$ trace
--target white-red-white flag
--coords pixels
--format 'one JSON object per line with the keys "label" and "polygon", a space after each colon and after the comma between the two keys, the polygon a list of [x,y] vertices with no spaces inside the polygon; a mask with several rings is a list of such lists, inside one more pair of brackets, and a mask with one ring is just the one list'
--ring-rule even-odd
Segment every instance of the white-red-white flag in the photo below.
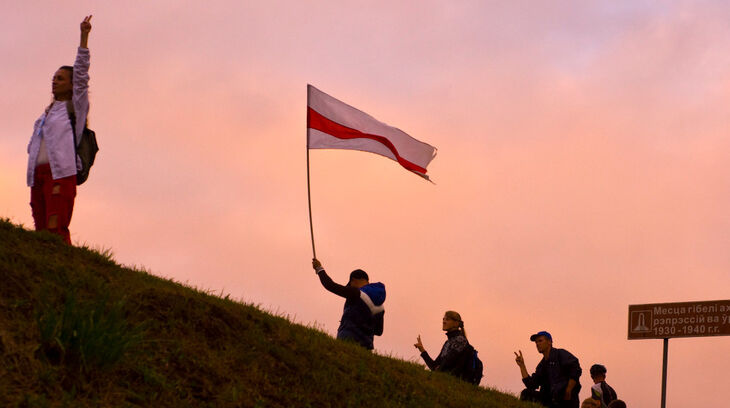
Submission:
{"label": "white-red-white flag", "polygon": [[435,156],[437,149],[412,137],[400,130],[379,121],[367,114],[330,96],[311,85],[308,85],[308,104],[307,123],[308,149],[344,149],[365,151],[381,155],[396,161],[408,170],[428,179],[426,173],[428,165]]}

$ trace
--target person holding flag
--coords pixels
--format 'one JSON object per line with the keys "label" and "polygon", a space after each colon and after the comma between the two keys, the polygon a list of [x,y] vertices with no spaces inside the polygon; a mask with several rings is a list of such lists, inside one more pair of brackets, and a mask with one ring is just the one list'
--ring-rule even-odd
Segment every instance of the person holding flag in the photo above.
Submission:
{"label": "person holding flag", "polygon": [[337,339],[353,341],[371,351],[374,347],[374,336],[383,334],[384,314],[384,303],[386,295],[385,286],[382,282],[370,283],[367,273],[361,269],[357,269],[351,272],[348,284],[344,286],[336,283],[328,276],[319,260],[314,257],[312,264],[324,288],[333,293],[346,299],[340,324],[337,333]]}

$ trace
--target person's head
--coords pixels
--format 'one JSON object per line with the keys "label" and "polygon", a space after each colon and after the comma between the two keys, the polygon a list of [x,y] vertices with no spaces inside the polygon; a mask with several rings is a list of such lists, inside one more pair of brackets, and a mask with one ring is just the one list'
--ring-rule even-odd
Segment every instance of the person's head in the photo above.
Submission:
{"label": "person's head", "polygon": [[466,336],[464,327],[464,323],[459,313],[452,311],[446,311],[442,320],[442,330],[449,332],[457,330],[460,330],[464,336]]}
{"label": "person's head", "polygon": [[594,364],[590,369],[590,373],[592,380],[593,378],[594,383],[598,383],[602,381],[605,381],[607,371],[605,367],[606,366],[604,366],[600,364]]}
{"label": "person's head", "polygon": [[69,66],[61,66],[54,74],[52,81],[52,92],[55,100],[71,100],[73,93],[73,86],[72,82],[73,72],[73,67]]}
{"label": "person's head", "polygon": [[625,402],[619,399],[617,399],[608,404],[608,408],[627,408],[627,406]]}
{"label": "person's head", "polygon": [[587,398],[582,402],[581,407],[582,408],[601,408],[601,402],[598,400],[591,398]]}
{"label": "person's head", "polygon": [[538,352],[544,354],[550,350],[552,346],[552,337],[550,333],[546,331],[541,331],[537,333],[530,336],[530,341],[535,342],[536,346]]}
{"label": "person's head", "polygon": [[368,284],[369,284],[369,278],[366,272],[360,269],[355,269],[357,270],[352,271],[350,275],[350,279],[348,283],[348,286],[354,287],[359,289]]}

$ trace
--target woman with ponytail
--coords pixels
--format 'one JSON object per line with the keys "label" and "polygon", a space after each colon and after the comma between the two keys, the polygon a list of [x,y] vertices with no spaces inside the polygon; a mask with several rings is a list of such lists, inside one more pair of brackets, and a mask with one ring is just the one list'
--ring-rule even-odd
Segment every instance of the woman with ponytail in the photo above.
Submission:
{"label": "woman with ponytail", "polygon": [[76,176],[79,164],[76,153],[76,148],[83,132],[89,110],[88,87],[89,77],[88,73],[90,57],[88,46],[88,39],[91,28],[91,16],[86,16],[80,25],[80,41],[74,66],[62,66],[55,73],[52,79],[53,102],[35,123],[33,132],[28,148],[27,184],[31,189],[31,207],[36,230],[47,230],[61,236],[66,243],[71,244],[69,228],[76,194]]}
{"label": "woman with ponytail", "polygon": [[447,339],[442,348],[440,353],[435,360],[431,358],[423,346],[420,335],[417,338],[417,342],[413,345],[421,352],[421,356],[426,364],[431,370],[436,371],[447,372],[460,378],[462,377],[465,358],[465,351],[469,345],[467,340],[463,321],[458,313],[454,311],[447,311],[444,316],[442,322],[442,330],[446,332]]}

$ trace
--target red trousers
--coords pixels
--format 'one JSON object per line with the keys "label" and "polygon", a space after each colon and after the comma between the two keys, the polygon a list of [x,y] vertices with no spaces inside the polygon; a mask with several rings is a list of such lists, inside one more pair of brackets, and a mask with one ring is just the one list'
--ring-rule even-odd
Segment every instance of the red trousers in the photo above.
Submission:
{"label": "red trousers", "polygon": [[76,174],[53,181],[50,164],[43,164],[36,167],[34,177],[34,184],[31,188],[31,207],[36,231],[47,230],[61,236],[67,244],[71,244],[69,225],[71,220],[76,192]]}

